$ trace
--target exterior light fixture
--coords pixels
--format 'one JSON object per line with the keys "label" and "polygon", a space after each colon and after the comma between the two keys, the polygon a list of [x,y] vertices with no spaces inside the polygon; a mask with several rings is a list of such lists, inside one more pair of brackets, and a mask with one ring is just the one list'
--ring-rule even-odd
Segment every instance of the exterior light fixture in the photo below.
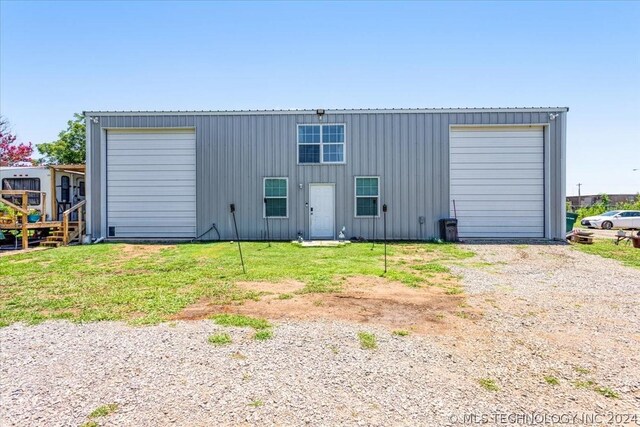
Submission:
{"label": "exterior light fixture", "polygon": [[316,112],[320,121],[322,121],[322,119],[325,113],[325,110],[323,109],[317,109]]}
{"label": "exterior light fixture", "polygon": [[554,114],[555,113],[550,113],[549,115],[549,119],[552,120],[554,120],[560,115],[556,113]]}

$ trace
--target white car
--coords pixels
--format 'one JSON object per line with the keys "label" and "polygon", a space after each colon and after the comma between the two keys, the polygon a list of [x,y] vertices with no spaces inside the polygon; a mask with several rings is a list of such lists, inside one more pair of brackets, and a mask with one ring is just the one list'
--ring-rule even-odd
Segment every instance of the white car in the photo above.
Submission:
{"label": "white car", "polygon": [[614,211],[609,211],[596,216],[586,217],[582,219],[581,224],[590,228],[595,228],[610,229],[614,228],[625,229],[640,229],[640,211],[628,210],[618,210]]}

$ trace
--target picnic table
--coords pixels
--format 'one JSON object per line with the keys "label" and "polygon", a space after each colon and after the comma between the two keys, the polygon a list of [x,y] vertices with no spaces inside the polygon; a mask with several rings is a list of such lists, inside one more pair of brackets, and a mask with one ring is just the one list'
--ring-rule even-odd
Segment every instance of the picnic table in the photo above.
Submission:
{"label": "picnic table", "polygon": [[626,244],[632,243],[634,248],[640,249],[640,230],[634,237],[633,232],[626,234],[623,230],[619,230],[616,236],[616,240],[614,243],[618,245],[622,242],[626,242]]}

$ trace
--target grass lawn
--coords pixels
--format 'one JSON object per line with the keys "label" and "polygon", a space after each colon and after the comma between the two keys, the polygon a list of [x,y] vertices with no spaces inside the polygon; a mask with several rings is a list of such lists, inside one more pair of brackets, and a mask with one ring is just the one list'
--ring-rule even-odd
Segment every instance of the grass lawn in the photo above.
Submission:
{"label": "grass lawn", "polygon": [[625,265],[637,268],[640,268],[640,250],[635,248],[630,244],[622,243],[619,245],[615,245],[613,241],[608,239],[594,239],[594,243],[591,245],[576,244],[572,245],[574,248],[583,252],[602,256],[602,257],[615,259],[620,261]]}
{"label": "grass lawn", "polygon": [[[378,244],[372,251],[370,244],[354,244],[330,248],[303,248],[287,243],[242,243],[247,274],[242,273],[236,244],[221,242],[204,244],[150,245],[105,244],[67,247],[0,257],[0,327],[19,321],[35,323],[48,319],[67,319],[75,321],[123,320],[137,324],[156,323],[167,319],[185,307],[203,298],[222,304],[260,298],[260,293],[244,290],[235,284],[240,281],[260,281],[277,282],[291,279],[305,283],[302,293],[339,291],[348,276],[383,276],[383,246]],[[448,269],[438,262],[450,262],[474,255],[458,245],[438,244],[394,244],[388,246],[389,271],[385,277],[412,286],[428,285],[435,274],[448,274]]]}

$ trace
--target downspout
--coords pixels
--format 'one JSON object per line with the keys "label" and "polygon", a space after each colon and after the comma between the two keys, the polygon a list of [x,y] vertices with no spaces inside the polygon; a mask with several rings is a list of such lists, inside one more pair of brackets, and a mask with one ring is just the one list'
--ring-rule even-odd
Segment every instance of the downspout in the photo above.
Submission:
{"label": "downspout", "polygon": [[85,157],[85,189],[86,211],[86,238],[88,242],[91,242],[93,232],[92,225],[92,166],[91,168],[92,160],[92,140],[91,136],[92,132],[91,122],[91,118],[86,115],[86,112],[82,112],[85,116],[86,152]]}
{"label": "downspout", "polygon": [[566,155],[567,151],[566,149],[567,143],[566,138],[567,112],[560,113],[560,123],[561,127],[560,134],[561,141],[560,170],[560,179],[561,183],[559,196],[560,200],[560,213],[561,215],[559,227],[560,233],[559,239],[564,240],[567,231],[566,228],[566,164],[567,160]]}

